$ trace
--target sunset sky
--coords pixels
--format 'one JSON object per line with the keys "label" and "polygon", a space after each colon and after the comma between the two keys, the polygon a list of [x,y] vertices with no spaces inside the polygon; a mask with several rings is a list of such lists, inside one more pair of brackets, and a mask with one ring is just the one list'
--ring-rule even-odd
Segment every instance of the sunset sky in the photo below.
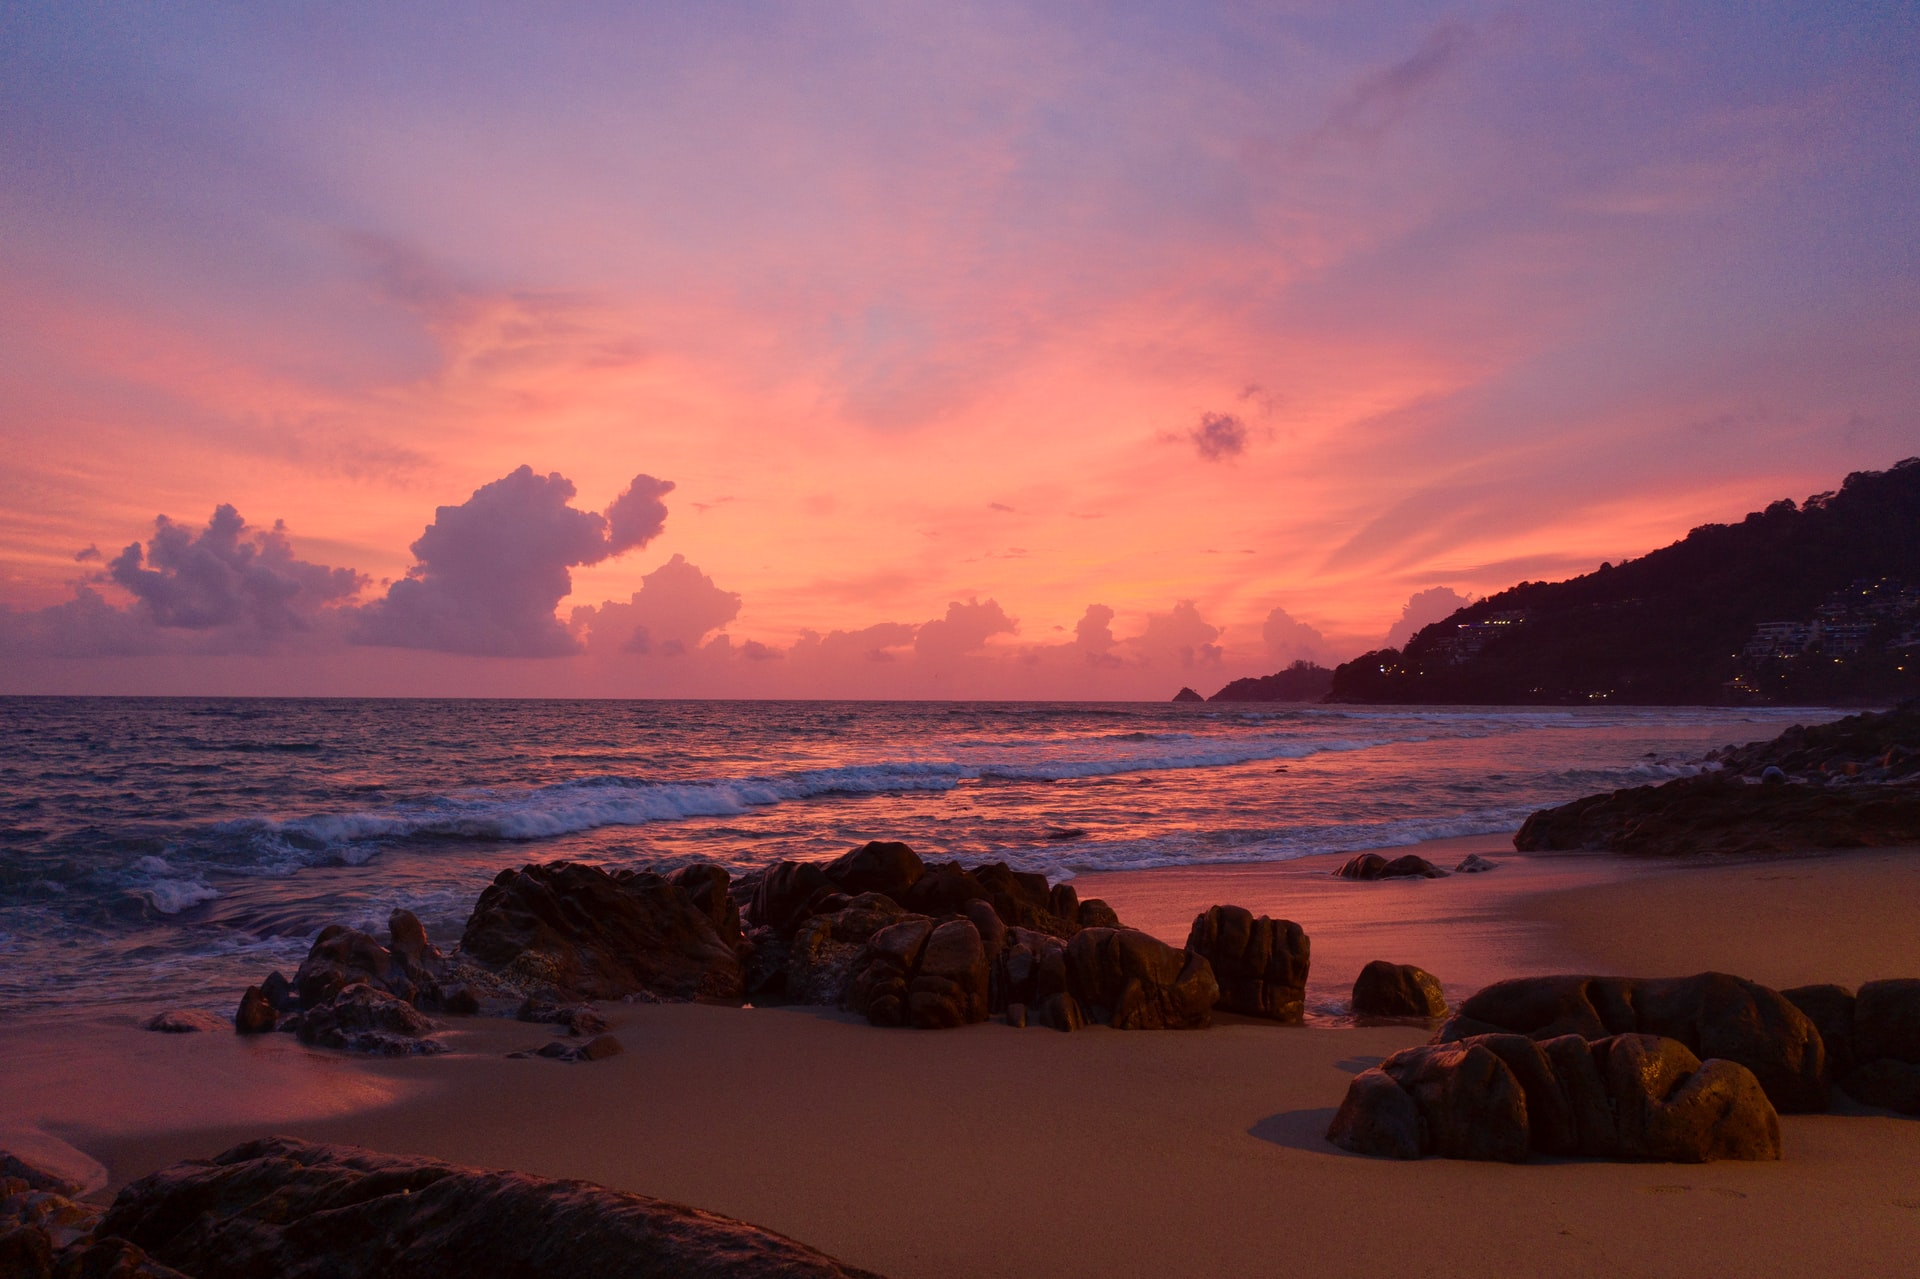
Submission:
{"label": "sunset sky", "polygon": [[0,692],[1152,697],[1379,646],[1394,626],[1525,579],[1566,577],[1920,452],[1920,14],[1913,5],[915,4],[111,6],[13,3],[0,22]]}

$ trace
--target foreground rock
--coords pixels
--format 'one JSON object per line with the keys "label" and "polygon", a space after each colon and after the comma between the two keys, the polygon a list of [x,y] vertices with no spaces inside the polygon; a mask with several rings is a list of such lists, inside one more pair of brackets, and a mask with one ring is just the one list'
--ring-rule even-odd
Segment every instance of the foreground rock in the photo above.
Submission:
{"label": "foreground rock", "polygon": [[698,903],[687,887],[650,872],[609,871],[577,863],[556,862],[503,871],[481,895],[461,937],[461,956],[496,968],[555,1001],[612,1000],[635,996],[739,1003],[744,994],[743,969],[738,951],[720,936],[725,911],[707,894]]}
{"label": "foreground rock", "polygon": [[78,1199],[83,1187],[52,1171],[7,1152],[0,1152],[0,1274],[12,1279],[55,1279],[61,1277],[116,1279],[184,1279],[179,1272],[153,1261],[141,1250],[123,1240],[95,1237],[103,1211]]}
{"label": "foreground rock", "polygon": [[361,982],[344,988],[327,1001],[304,1012],[297,1023],[298,1039],[309,1045],[379,1056],[429,1055],[447,1051],[445,1044],[431,1036],[437,1025],[404,1000]]}
{"label": "foreground rock", "polygon": [[1404,1159],[1435,1156],[1523,1163],[1531,1153],[1700,1163],[1717,1159],[1770,1160],[1781,1157],[1778,1116],[1755,1076],[1740,1064],[1716,1058],[1703,1062],[1684,1045],[1663,1037],[1627,1034],[1590,1041],[1571,1034],[1541,1042],[1519,1035],[1494,1034],[1404,1050],[1355,1078],[1326,1135],[1333,1144],[1358,1153]]}
{"label": "foreground rock", "polygon": [[1867,983],[1856,993],[1834,985],[1795,988],[1781,993],[1812,1021],[1822,1036],[1833,1078],[1845,1093],[1864,1104],[1920,1116],[1920,979],[1895,979]]}
{"label": "foreground rock", "polygon": [[1333,874],[1343,878],[1369,881],[1396,878],[1438,878],[1448,876],[1446,872],[1420,856],[1410,854],[1389,860],[1378,853],[1362,853],[1348,860]]}
{"label": "foreground rock", "polygon": [[1675,1040],[1696,1054],[1738,1062],[1756,1075],[1776,1109],[1784,1113],[1825,1111],[1829,1105],[1829,1082],[1822,1036],[1807,1016],[1776,991],[1728,974],[1706,973],[1684,978],[1648,979],[1565,976],[1512,979],[1485,988],[1468,998],[1435,1038],[1440,1043],[1488,1033],[1510,1031],[1542,1041],[1570,1034],[1593,1040],[1624,1034],[1659,1035]]}
{"label": "foreground rock", "polygon": [[1298,923],[1253,916],[1249,910],[1233,906],[1215,906],[1195,918],[1187,942],[1187,950],[1207,959],[1219,988],[1218,1007],[1239,1014],[1298,1024],[1303,1017],[1304,989],[1310,966],[1310,941]]}
{"label": "foreground rock", "polygon": [[186,1161],[125,1186],[101,1223],[99,1234],[126,1240],[157,1260],[201,1279],[246,1276],[310,1279],[346,1275],[404,1275],[411,1279],[482,1279],[487,1276],[592,1275],[832,1279],[868,1275],[785,1237],[725,1217],[584,1182],[547,1179],[511,1171],[481,1171],[428,1160],[273,1137],[234,1148],[208,1161]]}
{"label": "foreground rock", "polygon": [[1447,1015],[1448,1006],[1438,979],[1421,968],[1376,960],[1365,966],[1356,980],[1351,995],[1351,1011],[1360,1015],[1399,1017],[1438,1018]]}

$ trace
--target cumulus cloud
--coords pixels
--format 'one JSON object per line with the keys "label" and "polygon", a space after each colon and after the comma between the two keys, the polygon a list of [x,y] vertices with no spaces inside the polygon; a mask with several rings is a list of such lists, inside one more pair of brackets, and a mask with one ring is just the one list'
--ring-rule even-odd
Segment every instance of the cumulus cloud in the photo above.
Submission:
{"label": "cumulus cloud", "polygon": [[[232,504],[221,504],[200,530],[158,516],[150,539],[129,544],[67,602],[38,610],[7,610],[0,617],[0,648],[56,656],[117,656],[180,652],[263,652],[281,638],[312,632],[351,601],[370,580],[356,571],[304,561],[294,551],[284,522],[265,530],[249,525]],[[94,588],[112,584],[133,597],[129,606],[119,607]],[[84,563],[102,558],[91,546],[75,558]]]}
{"label": "cumulus cloud", "polygon": [[1230,414],[1204,413],[1197,426],[1191,429],[1188,434],[1200,456],[1205,460],[1218,462],[1242,455],[1246,450],[1249,430],[1241,419]]}
{"label": "cumulus cloud", "polygon": [[853,631],[837,630],[824,634],[804,630],[788,652],[795,660],[833,663],[848,660],[871,662],[893,662],[913,643],[918,628],[910,623],[882,622]]}
{"label": "cumulus cloud", "polygon": [[411,546],[416,562],[405,578],[393,583],[386,596],[364,610],[355,638],[360,643],[498,656],[561,656],[579,651],[579,644],[554,614],[558,604],[571,590],[571,567],[594,564],[650,541],[664,526],[665,508],[660,499],[673,485],[640,474],[604,514],[574,508],[575,485],[557,472],[541,477],[525,466],[476,490],[464,504],[438,507],[434,520]]}
{"label": "cumulus cloud", "polygon": [[915,654],[923,661],[948,662],[979,651],[993,635],[1016,633],[1018,624],[1016,620],[1009,617],[995,600],[980,601],[971,598],[967,603],[951,602],[944,618],[929,621],[919,626],[914,642]]}
{"label": "cumulus cloud", "polygon": [[672,657],[697,649],[708,635],[724,627],[739,614],[741,595],[719,588],[711,577],[676,553],[666,564],[642,578],[642,589],[633,593],[628,602],[608,601],[599,606],[574,609],[574,628],[585,632],[590,652],[621,652]]}
{"label": "cumulus cloud", "polygon": [[1222,634],[1222,630],[1205,621],[1192,601],[1181,601],[1168,613],[1149,614],[1143,632],[1130,642],[1147,661],[1154,662],[1170,660],[1185,668],[1219,666],[1224,650],[1216,642]]}
{"label": "cumulus cloud", "polygon": [[148,544],[131,543],[108,564],[108,577],[135,597],[158,626],[200,630],[247,625],[267,634],[304,629],[317,609],[355,595],[368,580],[355,571],[304,562],[293,553],[283,521],[264,531],[250,527],[231,504],[218,506],[205,528],[195,532],[160,515]]}
{"label": "cumulus cloud", "polygon": [[1400,620],[1391,627],[1385,639],[1386,647],[1401,648],[1422,628],[1447,616],[1472,602],[1471,597],[1459,593],[1448,587],[1434,587],[1415,593],[1407,602]]}
{"label": "cumulus cloud", "polygon": [[1326,637],[1319,629],[1293,618],[1283,607],[1275,607],[1264,621],[1262,632],[1269,655],[1274,661],[1283,665],[1296,660],[1305,660],[1324,665],[1333,665],[1337,660]]}
{"label": "cumulus cloud", "polygon": [[1075,645],[1083,652],[1085,659],[1091,666],[1118,666],[1121,659],[1112,651],[1116,642],[1111,626],[1116,611],[1107,605],[1095,604],[1089,606],[1075,627]]}

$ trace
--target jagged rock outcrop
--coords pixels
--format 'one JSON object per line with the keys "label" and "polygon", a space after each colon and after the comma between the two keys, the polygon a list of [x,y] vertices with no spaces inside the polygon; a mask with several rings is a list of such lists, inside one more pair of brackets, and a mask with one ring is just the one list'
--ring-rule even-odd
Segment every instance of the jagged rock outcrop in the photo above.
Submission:
{"label": "jagged rock outcrop", "polygon": [[446,1045],[432,1036],[438,1025],[402,999],[364,983],[356,983],[339,990],[327,1000],[300,1013],[296,1033],[303,1044],[379,1056],[429,1055],[446,1051]]}
{"label": "jagged rock outcrop", "polygon": [[423,925],[410,911],[394,910],[389,918],[390,945],[383,947],[369,935],[341,925],[331,925],[320,932],[292,982],[293,992],[306,1007],[322,1003],[348,984],[363,982],[413,1004],[437,1008],[441,1000],[439,981],[445,966],[444,956],[428,940]]}
{"label": "jagged rock outcrop", "polygon": [[1221,991],[1205,956],[1174,948],[1145,933],[1133,929],[1088,928],[1078,932],[1064,950],[1068,990],[1091,1021],[1123,1029],[1194,1029],[1209,1026]]}
{"label": "jagged rock outcrop", "polygon": [[1533,1153],[1684,1162],[1724,1159],[1768,1160],[1780,1158],[1779,1119],[1758,1079],[1742,1065],[1722,1059],[1701,1060],[1675,1039],[1629,1033],[1591,1041],[1570,1034],[1542,1042],[1517,1034],[1491,1034],[1404,1050],[1355,1078],[1329,1128],[1328,1141],[1358,1153],[1405,1159],[1433,1156],[1523,1162]]}
{"label": "jagged rock outcrop", "polygon": [[1446,877],[1448,873],[1423,858],[1410,853],[1390,860],[1377,853],[1363,853],[1349,859],[1333,874],[1342,878],[1368,881],[1395,878],[1424,878],[1429,879]]}
{"label": "jagged rock outcrop", "polygon": [[745,993],[741,958],[716,927],[712,900],[704,910],[684,886],[649,872],[623,871],[610,873],[597,867],[561,861],[503,871],[481,895],[460,941],[461,957],[500,969],[558,1002],[642,997],[739,1003]]}
{"label": "jagged rock outcrop", "polygon": [[1841,1089],[1860,1103],[1920,1116],[1920,979],[1892,979],[1866,983],[1857,994],[1837,985],[1803,987],[1780,992],[1812,1021],[1823,1038],[1831,1075]]}
{"label": "jagged rock outcrop", "polygon": [[1816,1027],[1801,1011],[1776,991],[1730,975],[1710,972],[1682,978],[1640,979],[1569,975],[1513,979],[1488,986],[1467,999],[1435,1037],[1438,1043],[1489,1033],[1512,1032],[1543,1040],[1571,1033],[1592,1040],[1623,1034],[1659,1035],[1676,1040],[1698,1055],[1735,1061],[1754,1073],[1777,1109],[1783,1113],[1825,1111],[1830,1101],[1824,1045]]}
{"label": "jagged rock outcrop", "polygon": [[1083,924],[1079,913],[1089,903],[1080,903],[1069,886],[1050,887],[1043,875],[1014,871],[1001,862],[967,868],[956,862],[926,863],[904,843],[873,841],[828,863],[777,861],[758,878],[744,916],[751,938],[761,929],[770,929],[784,944],[808,918],[840,911],[855,897],[876,893],[891,899],[907,913],[943,918],[964,915],[969,902],[985,901],[1003,923],[1069,937]]}
{"label": "jagged rock outcrop", "polygon": [[1366,965],[1356,979],[1351,995],[1351,1012],[1362,1015],[1398,1017],[1437,1018],[1447,1015],[1448,1006],[1438,979],[1420,967],[1375,960]]}
{"label": "jagged rock outcrop", "polygon": [[1248,910],[1235,906],[1214,906],[1196,917],[1187,940],[1187,950],[1208,960],[1219,989],[1218,1007],[1239,1014],[1297,1023],[1303,1018],[1304,990],[1310,966],[1310,940],[1298,923],[1261,916],[1256,919]]}
{"label": "jagged rock outcrop", "polygon": [[797,928],[788,947],[787,970],[783,988],[789,1002],[838,1006],[846,1002],[850,987],[865,958],[870,937],[907,917],[906,912],[892,899],[876,892],[860,894],[836,912],[809,917]]}
{"label": "jagged rock outcrop", "polygon": [[96,1237],[103,1210],[79,1199],[84,1188],[60,1175],[8,1152],[0,1152],[0,1274],[12,1279],[186,1279],[179,1272],[153,1261],[141,1250],[122,1239]]}
{"label": "jagged rock outcrop", "polygon": [[212,1159],[186,1161],[131,1183],[121,1191],[99,1228],[192,1275],[324,1279],[342,1275],[405,1275],[412,1279],[468,1279],[488,1275],[593,1275],[842,1279],[867,1275],[790,1239],[727,1217],[583,1182],[466,1168],[432,1160],[271,1137],[234,1148]]}

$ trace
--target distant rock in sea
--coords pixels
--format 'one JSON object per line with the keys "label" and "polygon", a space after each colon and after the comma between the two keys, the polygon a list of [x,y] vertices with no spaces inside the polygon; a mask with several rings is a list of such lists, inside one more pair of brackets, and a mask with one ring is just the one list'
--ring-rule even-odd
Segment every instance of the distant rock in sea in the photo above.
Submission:
{"label": "distant rock in sea", "polygon": [[1190,687],[1182,687],[1179,691],[1171,700],[1176,703],[1198,703],[1207,700]]}

